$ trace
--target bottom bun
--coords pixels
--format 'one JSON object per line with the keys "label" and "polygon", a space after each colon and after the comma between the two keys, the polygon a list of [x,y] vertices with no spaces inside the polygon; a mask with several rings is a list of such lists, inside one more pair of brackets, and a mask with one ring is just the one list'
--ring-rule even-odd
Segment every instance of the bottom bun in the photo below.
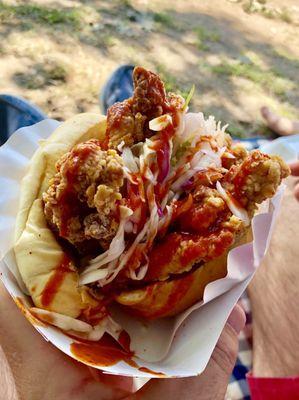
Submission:
{"label": "bottom bun", "polygon": [[[143,288],[122,292],[114,299],[120,304],[130,309],[130,313],[147,319],[154,319],[164,317],[173,316],[185,310],[197,302],[203,299],[204,290],[207,284],[214,281],[225,277],[227,273],[227,259],[228,251],[221,256],[213,260],[203,264],[194,269],[180,278],[177,277],[171,280],[155,282]],[[234,247],[250,241],[251,237],[251,233],[248,229],[237,242]]]}

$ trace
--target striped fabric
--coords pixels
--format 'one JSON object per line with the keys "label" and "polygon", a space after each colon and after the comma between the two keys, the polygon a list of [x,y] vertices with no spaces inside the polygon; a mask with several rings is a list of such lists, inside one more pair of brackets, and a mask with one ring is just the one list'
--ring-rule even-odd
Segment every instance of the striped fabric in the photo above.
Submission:
{"label": "striped fabric", "polygon": [[246,374],[251,370],[252,366],[252,324],[250,302],[246,292],[240,297],[239,303],[245,311],[246,315],[246,325],[243,331],[240,332],[239,337],[239,351],[237,361],[232,373],[225,398],[225,400],[250,400],[250,393],[248,385],[246,379]]}

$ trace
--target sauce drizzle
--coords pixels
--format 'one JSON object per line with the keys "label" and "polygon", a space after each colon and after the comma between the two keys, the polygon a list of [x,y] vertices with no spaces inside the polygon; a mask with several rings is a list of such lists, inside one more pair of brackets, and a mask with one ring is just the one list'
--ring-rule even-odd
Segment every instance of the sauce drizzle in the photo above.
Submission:
{"label": "sauce drizzle", "polygon": [[71,259],[65,254],[64,254],[61,262],[56,268],[47,283],[44,289],[43,290],[41,297],[41,302],[44,307],[46,307],[50,305],[54,298],[62,283],[64,279],[66,274],[72,270],[68,268]]}
{"label": "sauce drizzle", "polygon": [[156,372],[149,369],[145,367],[140,367],[139,369],[138,367],[139,371],[155,375],[161,377],[165,377],[165,374],[160,372]]}
{"label": "sauce drizzle", "polygon": [[75,342],[71,344],[71,351],[74,356],[79,360],[95,366],[110,366],[115,364],[121,361],[123,361],[132,366],[136,367],[137,365],[132,359],[134,353],[126,350],[122,348],[120,344],[107,334],[103,334],[105,335],[97,342],[91,342],[85,341]]}
{"label": "sauce drizzle", "polygon": [[130,347],[131,339],[128,333],[124,330],[122,330],[119,336],[118,341],[119,343],[126,351],[130,351]]}
{"label": "sauce drizzle", "polygon": [[95,366],[111,366],[121,361],[123,361],[132,367],[137,369],[142,372],[148,373],[160,377],[165,377],[164,373],[152,371],[148,368],[139,366],[132,358],[135,354],[131,351],[123,348],[128,346],[130,338],[126,331],[122,331],[118,342],[106,333],[98,342],[81,341],[77,343],[77,341],[71,344],[71,353],[79,360]]}

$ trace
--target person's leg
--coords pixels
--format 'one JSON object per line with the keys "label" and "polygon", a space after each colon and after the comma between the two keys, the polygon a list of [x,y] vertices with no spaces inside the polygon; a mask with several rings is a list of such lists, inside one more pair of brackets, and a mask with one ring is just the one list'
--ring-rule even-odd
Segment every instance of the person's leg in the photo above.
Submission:
{"label": "person's leg", "polygon": [[103,114],[107,114],[108,108],[117,102],[120,102],[132,96],[133,92],[133,83],[132,74],[134,67],[133,65],[122,65],[115,70],[109,78],[104,86],[101,91],[100,96],[100,104]]}
{"label": "person's leg", "polygon": [[0,94],[0,146],[4,143],[13,132],[22,127],[31,125],[36,123],[48,117],[37,107],[26,100],[19,97],[5,94]]}
{"label": "person's leg", "polygon": [[287,185],[282,203],[281,212],[276,223],[270,247],[263,263],[257,272],[252,282],[249,286],[249,291],[252,307],[253,329],[253,375],[260,377],[282,377],[299,375],[299,320],[298,316],[299,304],[298,290],[299,286],[299,275],[298,271],[299,261],[299,231],[298,227],[299,215],[299,205],[295,198],[293,190],[297,180],[296,177],[289,177],[286,182]]}
{"label": "person's leg", "polygon": [[265,107],[265,106],[261,108],[261,114],[265,120],[268,127],[272,130],[279,135],[286,136],[294,134],[299,133],[299,121],[293,121],[287,118],[278,115],[272,111],[267,107]]}

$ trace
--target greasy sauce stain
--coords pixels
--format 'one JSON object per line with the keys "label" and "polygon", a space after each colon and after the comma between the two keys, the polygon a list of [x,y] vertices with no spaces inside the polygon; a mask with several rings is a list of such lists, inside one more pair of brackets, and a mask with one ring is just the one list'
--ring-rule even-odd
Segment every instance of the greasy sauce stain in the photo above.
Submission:
{"label": "greasy sauce stain", "polygon": [[42,305],[46,307],[50,305],[53,300],[63,281],[66,273],[70,272],[71,271],[68,267],[70,261],[69,257],[65,254],[64,254],[61,262],[56,268],[46,285],[42,293],[41,297],[41,301]]}
{"label": "greasy sauce stain", "polygon": [[132,359],[128,359],[124,360],[127,364],[134,368],[138,369],[139,367],[137,363]]}
{"label": "greasy sauce stain", "polygon": [[71,343],[71,353],[79,360],[95,366],[111,366],[121,361],[123,361],[132,367],[137,369],[142,372],[148,373],[156,376],[163,377],[166,375],[162,373],[153,371],[145,367],[141,367],[131,358],[135,355],[132,351],[126,350],[122,347],[124,345],[129,348],[130,343],[129,334],[125,331],[121,331],[119,341],[123,343],[121,345],[111,337],[106,334],[97,342],[83,341]]}
{"label": "greasy sauce stain", "polygon": [[45,324],[34,316],[29,310],[23,299],[20,297],[15,297],[14,300],[16,304],[26,318],[32,325],[45,326]]}
{"label": "greasy sauce stain", "polygon": [[71,344],[71,351],[74,356],[79,360],[95,366],[110,366],[115,364],[121,361],[123,361],[135,367],[138,367],[132,359],[134,352],[124,350],[119,343],[109,336],[105,334],[98,342],[75,342]]}
{"label": "greasy sauce stain", "polygon": [[158,372],[153,371],[145,367],[141,367],[137,369],[139,369],[139,371],[155,375],[161,377],[165,377],[166,375],[164,373]]}
{"label": "greasy sauce stain", "polygon": [[121,346],[127,351],[130,351],[130,344],[131,340],[129,334],[124,330],[122,330],[119,336],[118,341]]}

